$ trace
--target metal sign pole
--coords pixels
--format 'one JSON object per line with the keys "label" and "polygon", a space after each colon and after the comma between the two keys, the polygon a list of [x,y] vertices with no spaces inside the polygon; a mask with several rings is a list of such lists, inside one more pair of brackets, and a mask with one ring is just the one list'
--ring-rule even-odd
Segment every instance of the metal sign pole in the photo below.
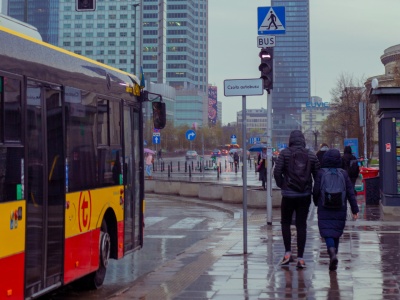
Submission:
{"label": "metal sign pole", "polygon": [[272,148],[272,101],[270,93],[273,91],[268,91],[267,98],[267,120],[268,124],[267,133],[267,159],[268,163],[267,170],[267,197],[266,201],[267,215],[267,225],[272,225]]}
{"label": "metal sign pole", "polygon": [[246,130],[246,96],[242,96],[242,133],[243,149],[242,154],[243,170],[242,168],[243,174],[243,202],[242,200],[243,206],[243,253],[247,255],[247,159]]}

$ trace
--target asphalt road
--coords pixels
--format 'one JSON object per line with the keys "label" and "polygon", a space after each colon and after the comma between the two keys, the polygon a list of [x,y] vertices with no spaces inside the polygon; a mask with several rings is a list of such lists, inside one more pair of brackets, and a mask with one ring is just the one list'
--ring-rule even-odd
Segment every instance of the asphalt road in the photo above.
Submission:
{"label": "asphalt road", "polygon": [[112,260],[108,268],[106,278],[103,286],[100,290],[89,291],[81,290],[72,284],[62,288],[50,294],[40,298],[41,300],[96,299],[106,299],[110,297],[114,294],[130,286],[133,282],[141,277],[146,275],[186,250],[199,241],[207,238],[234,218],[232,214],[226,211],[185,201],[175,200],[177,196],[169,196],[154,195],[146,197],[146,213],[145,222],[146,224],[144,246],[141,250],[129,255],[118,261]]}

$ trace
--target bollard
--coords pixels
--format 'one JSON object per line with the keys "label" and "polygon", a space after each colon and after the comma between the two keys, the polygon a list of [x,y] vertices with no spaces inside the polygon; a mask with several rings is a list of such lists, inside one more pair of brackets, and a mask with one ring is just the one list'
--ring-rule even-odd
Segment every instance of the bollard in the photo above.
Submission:
{"label": "bollard", "polygon": [[170,178],[170,166],[168,164],[168,178]]}
{"label": "bollard", "polygon": [[178,161],[178,172],[180,172],[180,161]]}
{"label": "bollard", "polygon": [[185,174],[187,171],[187,161],[185,161]]}
{"label": "bollard", "polygon": [[191,166],[189,164],[189,178],[191,178]]}
{"label": "bollard", "polygon": [[195,162],[191,161],[191,169],[194,170],[194,163]]}
{"label": "bollard", "polygon": [[218,175],[220,175],[219,172],[219,167],[217,167],[217,178],[218,180],[220,176]]}
{"label": "bollard", "polygon": [[171,160],[170,165],[171,169],[170,167],[171,170],[171,174],[172,172],[172,161]]}
{"label": "bollard", "polygon": [[222,173],[222,168],[221,163],[220,161],[219,166],[220,173]]}

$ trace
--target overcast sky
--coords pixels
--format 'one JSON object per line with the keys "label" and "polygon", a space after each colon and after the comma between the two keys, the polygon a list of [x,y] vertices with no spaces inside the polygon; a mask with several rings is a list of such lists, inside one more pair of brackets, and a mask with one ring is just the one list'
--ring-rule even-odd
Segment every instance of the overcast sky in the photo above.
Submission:
{"label": "overcast sky", "polygon": [[[398,32],[400,25],[400,0],[310,0],[310,14],[311,76],[311,96],[319,96],[325,101],[330,101],[330,90],[335,87],[338,78],[342,73],[351,75],[356,79],[366,78],[384,74],[384,67],[380,60],[381,56],[387,48],[400,43],[400,36]],[[259,78],[260,74],[258,68],[260,61],[258,56],[259,50],[257,46],[257,7],[270,6],[270,0],[248,0],[244,1],[222,0],[209,0],[209,83],[216,85],[218,89],[218,100],[222,102],[222,123],[226,124],[236,120],[236,113],[242,110],[242,97],[224,97],[223,80],[230,79]],[[266,107],[266,95],[248,97],[246,103],[247,109]]]}

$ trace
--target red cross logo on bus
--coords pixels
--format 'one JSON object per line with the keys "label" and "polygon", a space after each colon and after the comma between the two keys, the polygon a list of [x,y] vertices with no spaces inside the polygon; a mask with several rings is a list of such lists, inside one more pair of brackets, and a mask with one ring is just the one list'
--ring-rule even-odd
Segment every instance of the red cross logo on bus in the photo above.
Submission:
{"label": "red cross logo on bus", "polygon": [[80,194],[78,210],[78,216],[79,228],[80,232],[86,231],[90,229],[90,225],[92,210],[92,206],[90,190],[85,192],[81,192]]}

